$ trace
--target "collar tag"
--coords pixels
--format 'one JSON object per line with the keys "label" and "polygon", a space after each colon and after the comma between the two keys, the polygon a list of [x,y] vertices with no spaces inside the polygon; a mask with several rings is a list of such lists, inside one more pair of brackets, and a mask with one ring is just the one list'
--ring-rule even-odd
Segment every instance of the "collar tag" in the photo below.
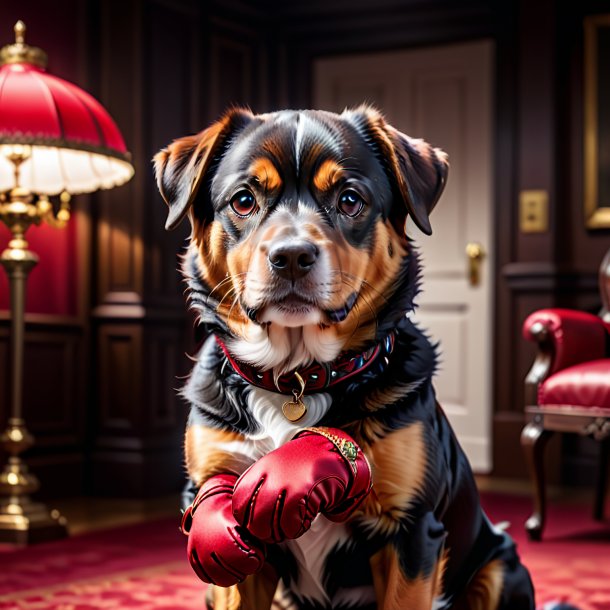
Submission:
{"label": "collar tag", "polygon": [[282,412],[287,419],[292,422],[297,422],[307,413],[307,407],[302,400],[302,398],[305,388],[305,382],[299,373],[295,371],[294,375],[300,383],[300,390],[293,389],[293,400],[284,402],[282,406]]}

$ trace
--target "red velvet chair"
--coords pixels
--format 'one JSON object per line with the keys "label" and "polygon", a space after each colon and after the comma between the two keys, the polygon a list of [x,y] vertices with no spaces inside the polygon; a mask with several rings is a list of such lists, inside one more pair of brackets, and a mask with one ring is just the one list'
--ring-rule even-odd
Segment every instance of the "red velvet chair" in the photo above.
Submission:
{"label": "red velvet chair", "polygon": [[546,501],[544,467],[544,447],[554,432],[572,432],[589,436],[600,442],[600,459],[594,513],[596,519],[603,520],[604,505],[610,449],[610,250],[600,268],[600,286],[603,308],[599,316],[567,309],[544,309],[533,313],[524,321],[523,332],[525,338],[538,344],[538,354],[525,382],[527,423],[521,434],[521,442],[534,484],[534,511],[525,526],[530,539],[540,541],[545,523]]}

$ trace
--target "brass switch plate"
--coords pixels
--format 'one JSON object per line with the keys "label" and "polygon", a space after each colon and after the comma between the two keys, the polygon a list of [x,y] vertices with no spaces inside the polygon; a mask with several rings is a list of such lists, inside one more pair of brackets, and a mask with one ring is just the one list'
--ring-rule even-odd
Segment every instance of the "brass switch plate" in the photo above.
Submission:
{"label": "brass switch plate", "polygon": [[544,190],[525,190],[520,192],[520,230],[524,233],[535,233],[548,231],[548,192]]}

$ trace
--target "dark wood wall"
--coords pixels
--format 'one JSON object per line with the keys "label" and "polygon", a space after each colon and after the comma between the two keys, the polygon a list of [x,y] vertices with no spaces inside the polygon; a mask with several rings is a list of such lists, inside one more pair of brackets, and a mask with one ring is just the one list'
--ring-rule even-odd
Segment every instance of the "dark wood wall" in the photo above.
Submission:
{"label": "dark wood wall", "polygon": [[[150,159],[157,150],[176,137],[202,129],[231,103],[247,104],[257,111],[312,105],[312,63],[319,57],[491,38],[496,42],[495,163],[496,266],[493,428],[495,473],[504,476],[523,476],[518,439],[523,420],[523,379],[534,353],[521,338],[520,327],[527,314],[540,307],[559,305],[595,310],[599,305],[596,284],[597,265],[610,244],[609,231],[585,231],[582,218],[582,15],[604,10],[601,2],[586,0],[564,9],[550,0],[535,3],[479,0],[456,3],[448,0],[319,0],[284,2],[277,0],[121,0],[77,0],[59,15],[41,0],[4,11],[0,18],[1,41],[10,41],[13,21],[23,17],[30,27],[30,41],[49,51],[52,72],[76,82],[98,97],[117,121],[133,154],[136,176],[126,187],[77,199],[78,308],[77,315],[28,316],[26,414],[39,443],[29,456],[49,495],[84,493],[147,496],[179,488],[182,477],[181,437],[186,411],[174,390],[191,366],[184,352],[193,349],[191,322],[185,311],[176,258],[189,231],[185,225],[172,234],[164,232],[165,208],[155,189]],[[522,189],[546,189],[550,195],[551,231],[536,235],[523,235],[518,228],[518,196]],[[587,470],[595,449],[568,439],[563,450],[563,472],[570,477]],[[6,418],[7,324],[6,313],[0,319],[0,424]],[[555,471],[559,471],[561,447],[555,446]]]}
{"label": "dark wood wall", "polygon": [[136,172],[134,179],[122,189],[95,194],[94,201],[92,320],[92,371],[95,394],[89,398],[93,414],[89,438],[92,493],[144,496],[175,490],[182,477],[181,439],[186,411],[174,389],[179,385],[175,376],[189,371],[184,352],[187,348],[190,322],[185,314],[177,257],[187,235],[187,226],[172,234],[164,233],[164,205],[156,191],[151,164],[153,154],[173,138],[196,130],[201,124],[199,86],[201,73],[198,27],[202,15],[195,2],[88,2],[90,88],[119,124],[132,153]]}

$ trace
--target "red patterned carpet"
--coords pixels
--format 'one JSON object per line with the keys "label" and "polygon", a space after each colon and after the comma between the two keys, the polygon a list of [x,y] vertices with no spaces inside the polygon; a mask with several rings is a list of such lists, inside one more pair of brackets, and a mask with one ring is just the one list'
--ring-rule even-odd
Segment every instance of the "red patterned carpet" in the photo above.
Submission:
{"label": "red patterned carpet", "polygon": [[[75,610],[111,609],[190,610],[203,608],[203,586],[192,573],[185,559],[183,536],[177,531],[177,520],[164,520],[78,536],[65,541],[49,543],[26,549],[0,553],[0,609]],[[610,610],[610,523],[599,524],[591,520],[589,506],[563,506],[550,508],[548,531],[544,543],[527,543],[521,526],[529,513],[529,499],[485,493],[482,499],[493,521],[511,521],[510,531],[517,540],[524,563],[530,568],[537,591],[537,600],[540,605],[551,600],[569,601],[583,610]]]}
{"label": "red patterned carpet", "polygon": [[203,609],[204,588],[185,560],[184,537],[178,530],[178,520],[166,519],[138,525],[98,532],[74,537],[68,540],[42,544],[26,549],[0,553],[0,609],[75,610],[109,609],[172,610]]}
{"label": "red patterned carpet", "polygon": [[508,531],[516,539],[523,562],[530,570],[535,586],[538,605],[554,600],[568,602],[582,610],[610,610],[610,520],[600,523],[592,519],[592,505],[554,505],[550,507],[543,541],[538,543],[528,542],[522,525],[531,512],[531,501],[527,498],[496,494],[484,493],[483,504],[493,522],[509,521],[511,525]]}

